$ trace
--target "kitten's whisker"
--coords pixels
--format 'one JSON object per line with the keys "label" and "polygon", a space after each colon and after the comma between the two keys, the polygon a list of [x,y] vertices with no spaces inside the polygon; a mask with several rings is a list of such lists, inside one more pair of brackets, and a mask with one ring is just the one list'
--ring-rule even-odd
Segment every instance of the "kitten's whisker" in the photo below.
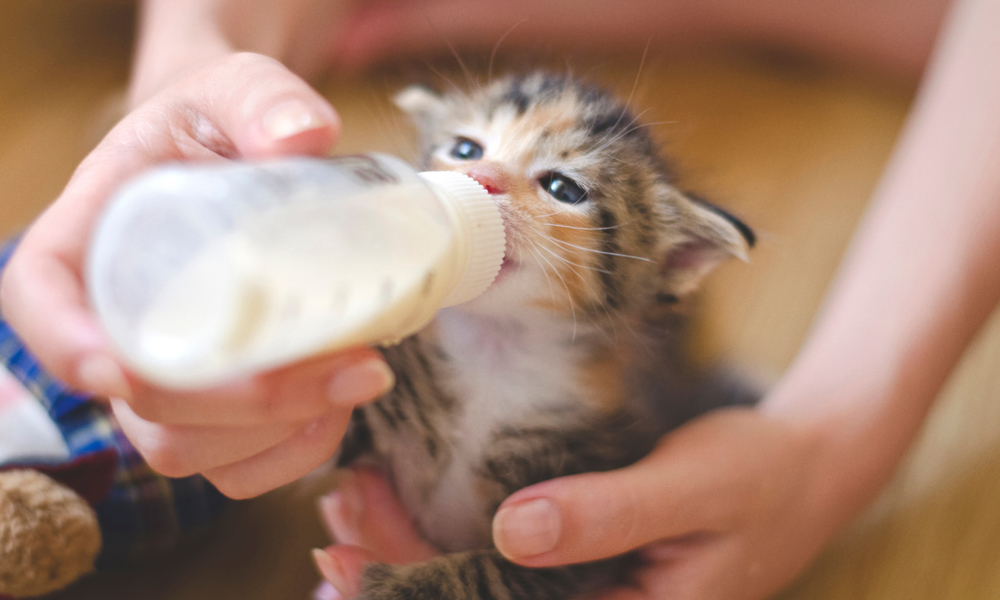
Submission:
{"label": "kitten's whisker", "polygon": [[[590,267],[585,267],[558,255],[548,248],[543,245],[542,248],[567,265],[567,266],[580,280],[586,287],[592,297],[599,297],[598,293],[587,279],[572,266],[587,268],[591,270],[605,273],[609,272],[603,270]],[[595,304],[597,304],[604,313],[607,318],[607,322],[611,325],[614,335],[614,339],[617,339],[618,333],[615,316],[611,313],[606,305],[600,301]],[[613,339],[608,334],[595,319],[594,317],[585,312],[593,325],[597,327],[609,340]],[[636,333],[629,327],[630,332]]]}
{"label": "kitten's whisker", "polygon": [[454,89],[457,95],[464,97],[466,95],[463,89],[449,78],[433,66],[428,60],[424,59],[423,61],[430,71],[431,71],[442,79]]}
{"label": "kitten's whisker", "polygon": [[629,133],[635,130],[631,127],[650,109],[647,109],[634,116],[632,120],[625,127],[622,131],[612,136],[613,128],[609,129],[609,133],[594,150],[596,152],[602,152]]}
{"label": "kitten's whisker", "polygon": [[475,88],[479,86],[452,43],[435,24],[428,14],[424,13],[424,17],[428,24],[446,45],[451,53],[456,59],[465,77],[469,88]]}
{"label": "kitten's whisker", "polygon": [[[578,246],[564,242],[546,234],[535,227],[529,224],[528,227],[530,229],[543,239],[549,241],[559,244],[576,248],[587,251],[601,253],[598,251]],[[582,265],[574,263],[563,257],[556,255],[562,261],[590,270],[603,273],[610,273],[608,271],[586,265]],[[641,257],[632,257],[636,259]]]}
{"label": "kitten's whisker", "polygon": [[[586,265],[579,264],[569,260],[559,255],[552,250],[544,246],[540,247],[551,254],[559,260],[566,264],[592,271],[607,274],[612,273],[609,271]],[[557,241],[550,238],[551,241]]]}
{"label": "kitten's whisker", "polygon": [[[624,111],[614,126],[607,128],[605,132],[598,142],[596,147],[596,151],[600,151],[606,148],[618,138],[621,132],[617,132],[615,128],[620,124],[620,120],[624,114]],[[623,128],[626,129],[632,125],[646,112],[650,109],[645,109],[637,115],[634,115],[627,125]]]}
{"label": "kitten's whisker", "polygon": [[[610,135],[620,123],[627,112],[638,86],[644,64],[647,57],[651,41],[648,37],[633,84],[628,98],[622,109],[618,119],[612,127],[608,130]],[[598,151],[602,150],[615,140],[610,141],[606,144],[603,143],[606,140],[602,140],[602,144]],[[638,118],[638,116],[632,120],[633,124]],[[615,139],[619,139],[617,135]]]}
{"label": "kitten's whisker", "polygon": [[628,164],[627,161],[623,160],[618,157],[608,153],[606,149],[621,138],[630,134],[633,132],[643,128],[665,125],[675,125],[679,122],[675,120],[669,121],[660,121],[644,123],[635,123],[634,119],[628,127],[615,136],[613,139],[603,138],[600,146],[591,150],[606,159],[615,161],[624,164]]}
{"label": "kitten's whisker", "polygon": [[598,254],[628,258],[649,262],[654,262],[650,258],[631,255],[598,250],[581,246],[546,236],[552,241],[563,246],[566,246]]}
{"label": "kitten's whisker", "polygon": [[612,131],[620,124],[621,120],[627,112],[636,90],[641,74],[644,63],[646,59],[651,41],[649,37],[645,46],[631,91],[627,100],[618,119],[609,131]]}
{"label": "kitten's whisker", "polygon": [[[551,278],[549,277],[544,265],[539,264],[543,275],[546,279],[548,283],[550,291],[550,296],[554,305],[557,303],[555,296],[554,288],[552,284]],[[532,240],[525,238],[525,240],[533,246],[537,251],[538,247]],[[519,271],[522,265],[519,262],[518,269]]]}
{"label": "kitten's whisker", "polygon": [[599,231],[616,229],[622,227],[631,223],[631,221],[617,225],[604,227],[582,227],[558,224],[546,221],[542,224],[551,227],[589,231]]}
{"label": "kitten's whisker", "polygon": [[573,214],[575,216],[579,216],[578,212],[572,210],[569,205],[557,202],[552,206],[555,210],[552,212],[533,216],[539,220],[558,215],[569,213]]}
{"label": "kitten's whisker", "polygon": [[[583,275],[571,266],[567,266],[579,279],[587,288],[592,297],[597,297],[596,291]],[[614,331],[615,336],[617,339],[617,328],[614,322],[614,317],[603,303],[597,303],[606,315]],[[535,246],[545,250],[564,263],[570,265],[583,266],[572,262],[557,254],[542,244]],[[610,340],[613,339],[608,334],[594,318],[586,312],[584,314],[588,316],[590,322]],[[590,267],[583,267],[593,270],[604,272]]]}
{"label": "kitten's whisker", "polygon": [[602,151],[620,139],[626,132],[631,131],[631,127],[636,124],[643,115],[649,111],[649,109],[645,109],[632,117],[632,120],[620,131],[616,133],[614,129],[609,129],[600,146],[598,146],[598,151]]}
{"label": "kitten's whisker", "polygon": [[515,29],[528,20],[527,18],[517,22],[511,27],[499,38],[492,51],[489,59],[487,84],[488,86],[492,84],[492,74],[495,57],[500,46],[506,37],[512,33]]}
{"label": "kitten's whisker", "polygon": [[[677,124],[677,121],[658,121],[655,122],[632,124],[627,128],[618,134],[614,139],[609,141],[608,145],[612,144],[619,139],[643,128],[669,124]],[[619,159],[603,152],[601,152],[602,156],[624,162]]]}
{"label": "kitten's whisker", "polygon": [[675,120],[671,120],[669,121],[665,121],[645,122],[640,124],[636,124],[630,131],[652,126],[667,125],[675,125],[679,122]]}
{"label": "kitten's whisker", "polygon": [[[543,238],[565,247],[569,247],[593,253],[632,259],[648,262],[654,262],[649,258],[621,253],[617,253],[593,249],[563,241],[546,234],[530,224],[529,226],[532,230]],[[590,268],[597,271],[601,270],[583,265],[576,265],[586,268]]]}
{"label": "kitten's whisker", "polygon": [[573,322],[573,328],[572,341],[575,341],[577,333],[577,320],[575,306],[571,292],[565,280],[552,263],[542,255],[536,255],[542,260],[543,260],[552,267],[554,273],[561,281],[566,291],[571,311]]}
{"label": "kitten's whisker", "polygon": [[539,219],[545,219],[553,216],[562,214],[566,212],[566,209],[560,206],[556,210],[552,212],[539,215],[533,215]]}

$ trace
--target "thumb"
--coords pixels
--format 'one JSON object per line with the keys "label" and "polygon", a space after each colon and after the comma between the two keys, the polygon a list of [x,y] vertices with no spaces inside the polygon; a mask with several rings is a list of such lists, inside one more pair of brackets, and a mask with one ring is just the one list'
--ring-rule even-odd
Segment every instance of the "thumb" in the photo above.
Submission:
{"label": "thumb", "polygon": [[190,98],[190,108],[205,116],[205,122],[194,121],[195,127],[218,128],[218,133],[233,143],[236,155],[252,158],[292,154],[323,155],[330,152],[340,132],[339,116],[329,102],[309,85],[279,62],[266,56],[250,53],[235,53],[195,74],[181,83],[181,95]]}
{"label": "thumb", "polygon": [[658,540],[726,530],[756,506],[767,492],[766,478],[761,476],[763,466],[769,460],[753,450],[769,445],[760,439],[771,428],[758,426],[762,420],[750,410],[724,410],[704,417],[667,436],[650,455],[633,465],[616,471],[575,475],[547,481],[516,492],[502,504],[493,521],[494,544],[506,557],[525,566],[540,567],[597,560],[627,552]]}

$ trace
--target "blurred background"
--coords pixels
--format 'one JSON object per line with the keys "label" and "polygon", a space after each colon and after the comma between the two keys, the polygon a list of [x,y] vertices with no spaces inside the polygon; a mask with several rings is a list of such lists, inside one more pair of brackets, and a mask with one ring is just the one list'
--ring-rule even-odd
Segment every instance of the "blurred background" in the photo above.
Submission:
{"label": "blurred background", "polygon": [[[679,166],[685,185],[735,212],[758,231],[761,241],[751,264],[728,264],[710,279],[698,328],[697,353],[706,361],[723,359],[765,381],[772,381],[792,360],[898,133],[915,89],[868,74],[825,67],[775,52],[737,48],[649,54],[640,73],[641,49],[615,56],[559,56],[556,64],[627,94],[637,81],[635,105],[655,127],[656,135]],[[994,319],[978,338],[949,383],[920,440],[897,477],[873,508],[827,550],[783,600],[1000,598],[1000,368],[1000,320]],[[7,237],[26,227],[59,193],[78,163],[120,115],[132,44],[135,6],[126,0],[3,0],[0,4],[0,236]],[[307,550],[329,543],[316,516],[315,497],[330,486],[330,475],[319,475],[231,509],[208,540],[186,552],[140,569],[94,576],[57,597],[64,600],[98,598],[189,599],[238,597],[249,600],[304,598],[317,581]],[[386,99],[416,70],[456,73],[453,57],[430,57],[403,65],[385,65],[356,76],[332,76],[316,84],[341,112],[345,128],[338,152],[381,150],[406,155],[412,151],[412,131]]]}

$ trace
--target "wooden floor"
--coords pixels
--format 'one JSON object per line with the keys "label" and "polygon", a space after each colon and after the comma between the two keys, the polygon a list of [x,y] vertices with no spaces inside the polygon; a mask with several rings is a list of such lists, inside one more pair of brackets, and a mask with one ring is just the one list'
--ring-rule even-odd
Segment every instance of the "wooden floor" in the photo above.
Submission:
{"label": "wooden floor", "polygon": [[[762,237],[751,265],[729,264],[711,279],[698,343],[701,356],[727,359],[772,380],[793,358],[908,109],[911,90],[861,76],[735,51],[651,56],[639,79],[635,105],[657,124],[655,131],[681,167],[685,184],[741,214]],[[837,541],[791,590],[780,596],[785,600],[919,600],[1000,598],[1000,320],[995,319],[978,340],[951,381],[906,466],[875,507],[850,532]],[[133,14],[129,2],[105,0],[5,0],[0,5],[0,237],[25,227],[58,193],[75,166],[112,120],[127,72]],[[304,598],[317,579],[309,562],[308,549],[326,543],[313,509],[314,498],[330,481],[318,477],[236,507],[223,518],[215,535],[193,551],[140,570],[96,576],[59,597],[64,599],[137,598],[154,600],[239,598],[249,600]],[[320,85],[341,112],[345,126],[340,151],[378,150],[405,153],[411,146],[408,129],[384,99],[401,83],[395,76],[382,72],[354,79],[339,78]],[[637,54],[613,59],[573,58],[574,70],[629,92],[639,63]]]}

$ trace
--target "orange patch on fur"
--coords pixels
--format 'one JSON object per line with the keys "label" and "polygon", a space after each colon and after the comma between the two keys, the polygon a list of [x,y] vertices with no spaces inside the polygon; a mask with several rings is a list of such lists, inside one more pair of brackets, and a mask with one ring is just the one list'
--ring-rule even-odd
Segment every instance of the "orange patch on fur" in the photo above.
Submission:
{"label": "orange patch on fur", "polygon": [[564,259],[560,262],[551,257],[560,275],[567,283],[572,300],[578,305],[585,305],[590,303],[599,288],[595,275],[598,267],[594,259],[596,253],[589,250],[596,247],[596,234],[590,221],[585,215],[567,210],[550,214],[546,218],[550,226],[545,228],[546,234],[550,239],[547,243],[547,247]]}
{"label": "orange patch on fur", "polygon": [[624,362],[620,354],[614,350],[605,348],[583,363],[581,368],[580,379],[584,384],[586,389],[585,396],[586,400],[591,407],[605,414],[610,414],[621,408],[625,399],[625,393],[623,380]]}

